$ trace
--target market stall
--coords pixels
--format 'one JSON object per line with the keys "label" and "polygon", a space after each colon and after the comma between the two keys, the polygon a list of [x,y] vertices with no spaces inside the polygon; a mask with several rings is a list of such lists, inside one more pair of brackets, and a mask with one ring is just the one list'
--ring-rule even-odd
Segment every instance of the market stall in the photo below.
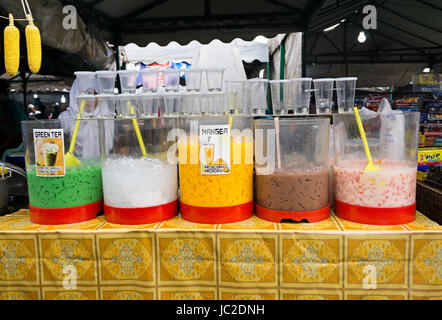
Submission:
{"label": "market stall", "polygon": [[[406,110],[383,96],[377,106],[375,97],[362,106],[356,101],[358,77],[299,78],[297,66],[285,77],[282,45],[279,76],[272,80],[263,78],[245,79],[240,56],[250,56],[250,47],[268,50],[267,46],[252,44],[237,39],[230,43],[215,41],[206,46],[194,41],[182,46],[175,42],[163,47],[152,44],[143,49],[133,45],[126,46],[126,61],[116,60],[117,70],[75,71],[69,110],[56,120],[22,121],[21,126],[24,144],[25,167],[30,207],[0,217],[0,299],[144,299],[148,300],[211,299],[316,299],[325,300],[348,299],[441,299],[440,248],[442,241],[442,227],[416,210],[419,123],[421,119],[418,110]],[[324,2],[307,1],[296,7],[273,1],[257,1],[253,14],[243,14],[241,4],[227,13],[207,0],[204,4],[206,24],[196,28],[198,17],[189,18],[194,9],[174,0],[155,2],[136,8],[127,8],[119,2],[108,0],[92,3],[88,9],[109,22],[121,22],[120,28],[114,28],[116,44],[144,41],[143,34],[152,31],[152,39],[158,39],[160,25],[166,28],[168,36],[192,33],[198,39],[205,39],[220,19],[224,24],[219,37],[224,40],[232,36],[227,22],[238,19],[230,30],[242,29],[241,35],[250,36],[258,30],[270,35],[285,27],[287,31],[305,31]],[[190,61],[190,68],[150,67],[152,62],[173,64],[174,59]],[[12,166],[0,165],[0,184],[17,172]],[[186,12],[186,17],[172,17],[169,9]],[[119,70],[122,62],[144,65]],[[303,43],[301,69],[305,69],[305,39]],[[261,23],[277,16],[276,22],[267,26]]]}

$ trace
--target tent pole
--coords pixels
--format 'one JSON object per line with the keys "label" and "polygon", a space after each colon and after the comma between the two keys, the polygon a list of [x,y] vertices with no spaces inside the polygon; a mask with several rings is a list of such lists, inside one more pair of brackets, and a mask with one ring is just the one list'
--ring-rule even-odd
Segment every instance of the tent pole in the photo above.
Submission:
{"label": "tent pole", "polygon": [[307,28],[305,28],[305,29],[302,33],[302,42],[301,55],[302,73],[302,77],[306,77],[306,73],[307,55]]}
{"label": "tent pole", "polygon": [[23,97],[23,107],[26,113],[27,109],[27,83],[26,74],[24,72],[20,72],[20,76],[22,79]]}
{"label": "tent pole", "polygon": [[119,70],[121,69],[120,60],[120,56],[119,45],[116,45],[115,51],[116,59],[115,57],[116,63],[116,69]]}
{"label": "tent pole", "polygon": [[281,43],[280,48],[280,79],[284,79],[285,73],[285,38],[284,38]]}
{"label": "tent pole", "polygon": [[120,53],[119,47],[121,42],[121,35],[119,31],[115,29],[114,34],[114,51],[116,64],[116,68],[117,70],[121,70]]}
{"label": "tent pole", "polygon": [[[268,109],[271,113],[271,104],[269,90],[270,90],[270,86],[268,84],[267,89],[267,94],[266,92],[267,101],[267,111]],[[266,75],[268,80],[270,80],[270,62],[266,62]]]}
{"label": "tent pole", "polygon": [[343,50],[345,65],[345,77],[348,77],[348,62],[347,45],[347,21],[344,22],[343,43]]}

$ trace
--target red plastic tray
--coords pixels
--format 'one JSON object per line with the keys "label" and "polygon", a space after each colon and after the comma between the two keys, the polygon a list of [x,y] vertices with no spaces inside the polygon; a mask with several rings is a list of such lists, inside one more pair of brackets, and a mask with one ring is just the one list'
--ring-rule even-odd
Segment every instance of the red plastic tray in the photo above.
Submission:
{"label": "red plastic tray", "polygon": [[97,202],[81,206],[65,208],[50,209],[44,208],[39,208],[29,205],[30,215],[31,222],[44,225],[52,225],[69,224],[83,222],[91,219],[96,218],[98,212],[102,211],[102,200]]}
{"label": "red plastic tray", "polygon": [[180,210],[182,218],[188,221],[197,223],[208,224],[219,224],[232,223],[242,221],[247,219],[253,216],[253,201],[243,204],[234,206],[224,207],[203,207],[191,206],[180,202]]}
{"label": "red plastic tray", "polygon": [[330,214],[330,205],[324,208],[316,210],[299,212],[291,211],[281,211],[269,209],[260,206],[255,204],[256,215],[262,219],[270,221],[279,223],[283,220],[288,219],[299,222],[303,220],[306,220],[311,223],[318,222],[324,220],[328,218]]}
{"label": "red plastic tray", "polygon": [[178,209],[178,200],[165,204],[157,206],[141,208],[122,208],[112,207],[104,204],[104,211],[106,219],[110,223],[126,225],[134,225],[154,223],[159,222],[170,219],[177,215]]}
{"label": "red plastic tray", "polygon": [[416,203],[408,206],[391,208],[377,208],[360,206],[348,204],[335,199],[334,205],[335,207],[335,212],[338,217],[349,221],[363,224],[378,225],[393,225],[404,224],[412,222],[415,220],[416,210]]}

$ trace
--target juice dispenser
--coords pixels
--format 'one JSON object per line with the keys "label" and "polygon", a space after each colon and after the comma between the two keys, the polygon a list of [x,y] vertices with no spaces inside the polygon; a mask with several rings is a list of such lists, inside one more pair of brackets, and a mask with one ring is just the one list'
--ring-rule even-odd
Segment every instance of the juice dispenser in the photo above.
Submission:
{"label": "juice dispenser", "polygon": [[182,217],[188,221],[211,224],[236,222],[247,219],[253,215],[253,144],[252,121],[251,117],[240,115],[224,116],[196,117],[181,119],[181,125],[182,133],[178,140],[180,195],[180,209]]}
{"label": "juice dispenser", "polygon": [[393,112],[386,114],[380,114],[360,115],[366,138],[367,148],[371,156],[374,169],[367,166],[369,162],[354,114],[334,114],[333,118],[334,126],[334,165],[335,187],[335,211],[338,216],[349,221],[367,224],[389,225],[409,223],[415,219],[416,203],[416,195],[417,155],[419,123],[419,113],[415,112]]}
{"label": "juice dispenser", "polygon": [[107,221],[118,224],[131,225],[153,223],[169,219],[177,214],[178,206],[178,172],[175,152],[167,154],[169,149],[175,141],[168,141],[168,133],[177,127],[177,118],[161,118],[132,119],[125,118],[115,119],[102,119],[100,127],[100,138],[103,146],[103,167],[102,174],[104,201],[104,211]]}
{"label": "juice dispenser", "polygon": [[98,136],[98,120],[90,119],[85,119],[78,122],[78,130],[76,130],[76,119],[68,119],[64,120],[50,120],[22,121],[23,138],[26,151],[25,155],[29,200],[30,218],[33,223],[50,225],[76,223],[94,218],[102,209],[102,189],[100,155],[100,148]]}
{"label": "juice dispenser", "polygon": [[309,118],[305,119],[295,118],[282,119],[276,117],[272,119],[259,119],[254,121],[255,145],[255,210],[258,217],[275,222],[286,220],[316,222],[328,218],[330,209],[329,200],[329,142],[330,120],[326,118]]}

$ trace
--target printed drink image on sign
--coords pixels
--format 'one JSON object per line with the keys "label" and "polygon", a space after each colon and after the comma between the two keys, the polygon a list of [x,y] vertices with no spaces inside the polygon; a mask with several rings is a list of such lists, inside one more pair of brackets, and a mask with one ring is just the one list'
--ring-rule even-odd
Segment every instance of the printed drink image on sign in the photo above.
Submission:
{"label": "printed drink image on sign", "polygon": [[230,133],[229,124],[225,125],[200,125],[199,134],[200,151],[201,173],[203,175],[209,175],[230,174]]}
{"label": "printed drink image on sign", "polygon": [[35,155],[37,166],[37,176],[51,176],[49,177],[65,176],[64,142],[63,129],[33,129],[34,145]]}

